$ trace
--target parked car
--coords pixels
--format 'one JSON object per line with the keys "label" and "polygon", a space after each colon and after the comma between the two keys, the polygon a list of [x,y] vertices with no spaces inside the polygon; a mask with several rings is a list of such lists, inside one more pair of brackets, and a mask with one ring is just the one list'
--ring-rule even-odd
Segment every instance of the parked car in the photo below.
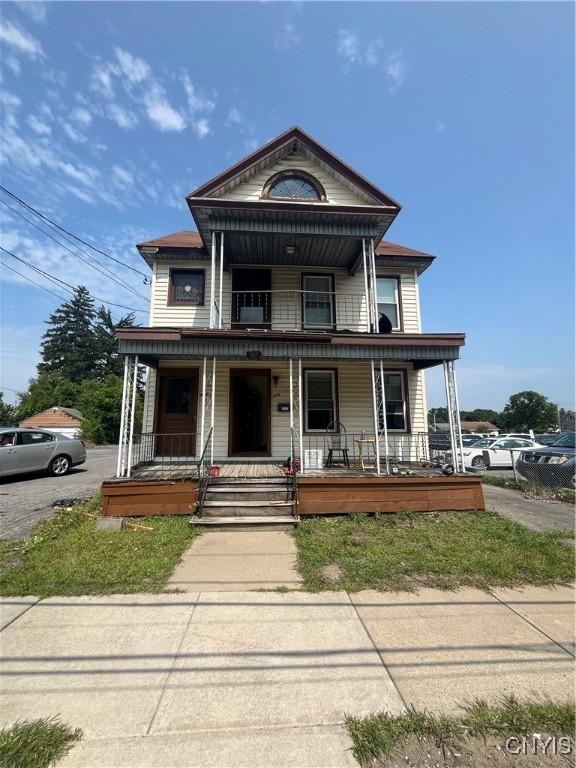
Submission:
{"label": "parked car", "polygon": [[[463,450],[465,468],[481,471],[493,467],[512,468],[513,464],[511,451],[519,451],[523,449],[543,447],[533,440],[521,438],[487,438],[480,440]],[[446,452],[444,459],[446,463],[452,463],[452,452]]]}
{"label": "parked car", "polygon": [[42,471],[46,471],[53,476],[61,476],[66,474],[72,466],[83,464],[86,460],[86,452],[84,444],[81,440],[69,438],[46,430],[18,428],[5,428],[0,430],[0,476],[4,477],[15,474]]}
{"label": "parked car", "polygon": [[537,484],[556,487],[576,487],[576,433],[564,433],[553,445],[532,451],[522,452],[516,464],[517,469],[523,477]]}
{"label": "parked car", "polygon": [[546,434],[541,434],[535,435],[534,439],[542,445],[547,447],[552,445],[564,435],[562,434],[571,434],[569,433],[548,433]]}
{"label": "parked car", "polygon": [[483,436],[479,434],[467,433],[469,434],[462,434],[462,443],[464,447],[470,446],[482,439],[483,439]]}

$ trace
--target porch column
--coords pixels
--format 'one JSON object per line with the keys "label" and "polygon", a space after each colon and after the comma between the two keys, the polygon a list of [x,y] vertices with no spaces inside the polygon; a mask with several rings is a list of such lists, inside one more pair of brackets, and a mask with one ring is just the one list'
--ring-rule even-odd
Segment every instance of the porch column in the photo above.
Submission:
{"label": "porch column", "polygon": [[216,394],[215,390],[216,378],[216,357],[212,357],[211,389],[210,406],[210,427],[211,431],[210,446],[210,465],[213,466],[214,462],[214,437],[215,415],[215,406]]}
{"label": "porch column", "polygon": [[200,439],[199,456],[201,456],[204,449],[208,434],[212,427],[212,431],[210,441],[210,459],[213,460],[214,415],[215,395],[215,375],[216,357],[212,358],[211,366],[207,357],[204,357],[202,367],[202,380],[200,410]]}
{"label": "porch column", "polygon": [[381,389],[381,409],[383,420],[383,430],[385,445],[385,453],[386,473],[390,475],[389,468],[389,454],[388,433],[386,411],[386,401],[385,382],[383,362],[381,359],[379,362]]}
{"label": "porch column", "polygon": [[379,476],[381,474],[380,463],[380,455],[379,438],[380,434],[379,421],[379,408],[381,400],[379,396],[378,389],[380,388],[381,380],[379,383],[380,372],[377,368],[374,359],[371,363],[372,389],[373,405],[374,435],[375,435],[375,457],[376,471]]}
{"label": "porch column", "polygon": [[366,308],[366,329],[369,334],[372,328],[372,303],[370,297],[368,273],[368,267],[367,248],[366,239],[362,238],[362,256],[363,264],[364,284]]}
{"label": "porch column", "polygon": [[210,274],[209,315],[209,328],[215,328],[215,295],[216,255],[216,232],[212,230],[211,233],[211,257]]}
{"label": "porch column", "polygon": [[223,230],[220,234],[220,245],[219,268],[219,294],[218,309],[219,307],[218,316],[218,328],[222,329],[223,303],[223,273],[224,251],[224,234]]}
{"label": "porch column", "polygon": [[377,303],[377,290],[376,271],[375,254],[374,239],[370,237],[369,241],[370,273],[370,279],[373,318],[373,333],[378,333],[379,327],[379,319]]}
{"label": "porch column", "polygon": [[138,365],[138,355],[125,355],[123,388],[117,466],[117,477],[130,477],[132,460],[134,424],[136,404]]}
{"label": "porch column", "polygon": [[222,328],[223,274],[223,259],[224,233],[220,231],[211,230],[211,254],[210,277],[210,291],[209,328]]}
{"label": "porch column", "polygon": [[302,399],[302,360],[299,358],[294,366],[295,361],[290,357],[289,365],[290,414],[291,442],[293,453],[298,449],[301,467],[301,471],[304,471],[303,440]]}
{"label": "porch column", "polygon": [[454,371],[453,361],[443,361],[448,415],[450,436],[451,454],[455,471],[464,473],[465,469],[463,453],[458,397]]}

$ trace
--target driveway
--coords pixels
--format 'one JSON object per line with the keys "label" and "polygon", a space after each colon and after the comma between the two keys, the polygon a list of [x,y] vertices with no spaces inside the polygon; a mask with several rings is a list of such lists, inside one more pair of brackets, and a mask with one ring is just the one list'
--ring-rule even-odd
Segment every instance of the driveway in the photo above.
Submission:
{"label": "driveway", "polygon": [[50,477],[44,474],[37,474],[18,475],[0,480],[0,536],[9,539],[19,539],[27,536],[31,528],[38,520],[51,516],[54,512],[52,505],[56,500],[89,497],[99,490],[102,481],[115,475],[117,447],[88,449],[86,463],[71,470],[69,474],[62,477]]}
{"label": "driveway", "polygon": [[495,589],[492,594],[471,589],[448,592],[424,589],[417,593],[337,592],[208,592],[177,594],[2,599],[0,615],[6,625],[1,635],[4,679],[0,694],[3,722],[61,714],[63,721],[84,731],[83,739],[62,763],[60,768],[237,768],[353,768],[350,740],[342,725],[345,714],[358,716],[381,710],[398,713],[411,704],[436,712],[455,713],[461,701],[480,696],[494,701],[505,694],[550,696],[556,700],[570,700],[573,694],[574,628],[573,589]]}
{"label": "driveway", "polygon": [[518,491],[485,484],[483,486],[486,508],[494,511],[537,532],[544,532],[556,530],[574,530],[576,522],[573,505],[557,502],[548,502],[524,498]]}

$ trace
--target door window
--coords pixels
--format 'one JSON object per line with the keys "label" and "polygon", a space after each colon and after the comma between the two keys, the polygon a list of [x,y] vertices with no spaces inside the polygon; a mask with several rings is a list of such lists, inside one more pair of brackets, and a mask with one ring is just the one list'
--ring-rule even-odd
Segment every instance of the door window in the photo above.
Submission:
{"label": "door window", "polygon": [[17,437],[15,432],[4,432],[0,437],[0,447],[10,447],[16,445]]}
{"label": "door window", "polygon": [[55,436],[44,432],[22,432],[21,435],[22,445],[34,445],[53,441]]}
{"label": "door window", "polygon": [[190,378],[169,378],[166,384],[166,414],[190,414],[192,407],[192,382]]}
{"label": "door window", "polygon": [[302,281],[303,289],[303,302],[304,328],[331,329],[334,325],[334,302],[333,275],[303,275]]}

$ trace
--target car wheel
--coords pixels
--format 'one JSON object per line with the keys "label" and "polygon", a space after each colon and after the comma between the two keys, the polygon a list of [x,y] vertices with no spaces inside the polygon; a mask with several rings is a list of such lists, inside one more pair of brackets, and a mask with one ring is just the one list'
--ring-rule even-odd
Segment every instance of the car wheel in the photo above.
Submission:
{"label": "car wheel", "polygon": [[70,459],[66,456],[61,455],[53,458],[49,465],[48,470],[49,473],[54,476],[61,476],[65,475],[69,471],[71,464]]}
{"label": "car wheel", "polygon": [[482,456],[477,456],[472,459],[471,465],[474,469],[479,470],[488,470],[488,463],[486,459]]}

